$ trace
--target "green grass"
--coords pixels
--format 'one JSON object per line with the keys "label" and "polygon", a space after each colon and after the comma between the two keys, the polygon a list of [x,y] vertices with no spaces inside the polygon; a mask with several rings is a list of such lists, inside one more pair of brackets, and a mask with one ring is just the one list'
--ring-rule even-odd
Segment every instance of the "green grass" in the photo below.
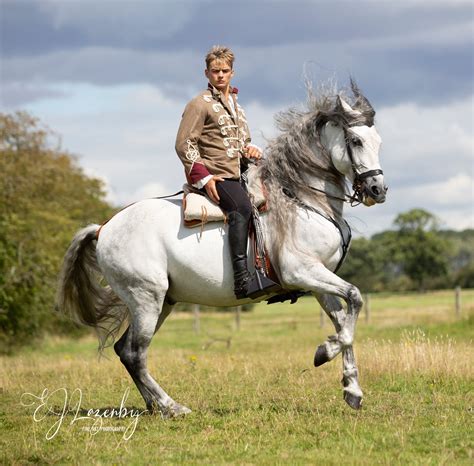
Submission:
{"label": "green grass", "polygon": [[[92,408],[119,407],[125,389],[131,389],[125,406],[143,410],[144,404],[133,383],[111,350],[107,351],[108,359],[97,360],[96,341],[91,337],[74,340],[51,337],[39,346],[0,360],[0,439],[2,464],[321,464],[473,464],[473,333],[474,291],[463,291],[463,318],[457,319],[454,313],[454,293],[448,291],[422,295],[371,296],[371,322],[366,323],[362,314],[359,321],[355,348],[365,397],[363,408],[357,412],[350,409],[342,399],[340,358],[317,369],[311,366],[314,350],[333,331],[328,318],[320,328],[319,307],[314,299],[304,298],[294,305],[257,306],[253,312],[243,314],[240,331],[235,330],[233,314],[204,313],[201,318],[201,334],[193,333],[191,314],[173,314],[154,339],[149,355],[150,370],[171,396],[194,411],[187,418],[165,421],[156,416],[142,415],[130,440],[124,441],[122,432],[101,431],[92,436],[82,429],[91,423],[86,419],[69,425],[74,416],[69,413],[55,438],[46,441],[46,432],[59,418],[51,414],[39,422],[33,422],[33,407],[21,406],[20,401],[23,392],[39,394],[45,389],[67,388],[69,396],[75,388],[81,388],[83,413]],[[130,424],[130,419],[104,419],[104,426],[124,428]],[[58,410],[62,399],[56,395],[51,404]]]}

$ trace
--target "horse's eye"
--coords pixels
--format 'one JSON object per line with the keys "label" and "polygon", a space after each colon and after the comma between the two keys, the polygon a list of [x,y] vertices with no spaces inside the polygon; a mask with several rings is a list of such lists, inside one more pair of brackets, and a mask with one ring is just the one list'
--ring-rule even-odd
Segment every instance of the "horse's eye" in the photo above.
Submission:
{"label": "horse's eye", "polygon": [[361,147],[363,145],[361,139],[354,137],[352,139],[351,137],[351,142],[353,146],[357,147]]}

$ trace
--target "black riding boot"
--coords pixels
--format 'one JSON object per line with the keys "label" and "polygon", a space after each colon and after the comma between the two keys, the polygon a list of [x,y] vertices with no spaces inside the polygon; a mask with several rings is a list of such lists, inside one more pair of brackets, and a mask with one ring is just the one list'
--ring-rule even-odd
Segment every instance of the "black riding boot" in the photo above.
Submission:
{"label": "black riding boot", "polygon": [[279,285],[264,275],[256,273],[251,274],[248,270],[247,257],[248,233],[249,222],[243,215],[235,211],[228,214],[229,222],[229,244],[234,274],[234,292],[238,300],[249,297],[253,299],[281,289]]}
{"label": "black riding boot", "polygon": [[243,215],[236,211],[228,213],[229,227],[228,234],[231,257],[234,274],[234,292],[237,298],[241,299],[246,297],[248,283],[251,279],[251,276],[248,270],[247,263],[247,253],[249,222]]}

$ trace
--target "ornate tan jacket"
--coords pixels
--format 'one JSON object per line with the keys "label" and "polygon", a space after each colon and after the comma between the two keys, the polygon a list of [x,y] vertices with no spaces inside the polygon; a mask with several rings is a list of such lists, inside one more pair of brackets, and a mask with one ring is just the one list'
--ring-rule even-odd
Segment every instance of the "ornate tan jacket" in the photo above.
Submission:
{"label": "ornate tan jacket", "polygon": [[188,103],[184,111],[177,135],[175,147],[177,153],[184,165],[188,182],[192,184],[196,183],[210,174],[229,179],[240,179],[240,162],[244,148],[251,140],[250,134],[244,110],[237,102],[237,88],[231,88],[230,98],[233,99],[236,115],[235,118],[228,103],[218,90],[209,84],[208,89],[202,92]]}

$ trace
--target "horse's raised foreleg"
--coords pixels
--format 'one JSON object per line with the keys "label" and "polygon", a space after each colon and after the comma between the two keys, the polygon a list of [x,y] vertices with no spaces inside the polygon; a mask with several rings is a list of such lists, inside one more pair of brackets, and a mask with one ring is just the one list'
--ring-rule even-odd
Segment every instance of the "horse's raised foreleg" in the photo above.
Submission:
{"label": "horse's raised foreleg", "polygon": [[317,348],[314,359],[314,365],[317,367],[335,358],[340,353],[343,348],[343,344],[339,339],[339,333],[342,329],[346,318],[346,314],[339,299],[335,296],[326,294],[319,294],[313,293],[323,309],[332,322],[338,334],[329,336],[327,340]]}
{"label": "horse's raised foreleg", "polygon": [[[192,412],[189,409],[175,402],[149,374],[147,366],[147,350],[153,336],[171,311],[172,306],[165,302],[163,298],[157,299],[146,293],[139,293],[134,295],[137,306],[129,306],[131,317],[131,323],[126,331],[113,347],[132,378],[145,401],[148,411],[153,412],[160,412],[163,417],[174,417]],[[137,302],[137,296],[140,296],[139,302]]]}
{"label": "horse's raised foreleg", "polygon": [[[282,274],[283,284],[290,288],[297,288],[310,291],[314,294],[321,295],[327,294],[340,297],[346,301],[347,305],[347,311],[344,319],[342,319],[342,310],[340,306],[337,306],[332,309],[332,314],[341,316],[339,320],[340,329],[337,332],[336,338],[338,343],[334,348],[340,348],[339,352],[345,347],[352,345],[357,318],[363,303],[361,295],[357,287],[345,281],[326,268],[323,264],[319,263],[307,265],[307,259],[303,258],[299,261],[293,259],[287,267],[282,267]],[[331,352],[331,356],[335,357],[338,353]]]}
{"label": "horse's raised foreleg", "polygon": [[[362,391],[359,385],[358,373],[352,344],[343,348],[336,335],[328,337],[328,340],[318,347],[314,361],[316,367],[334,358],[342,348],[343,354],[343,374],[342,383],[344,387],[344,399],[353,409],[359,409],[362,401]],[[333,323],[337,332],[340,332],[345,322],[346,314],[339,299],[336,296],[324,294],[325,295],[315,295],[318,301]]]}
{"label": "horse's raised foreleg", "polygon": [[[288,267],[282,268],[282,277],[285,284],[311,291],[316,295],[321,296],[321,304],[328,313],[336,328],[336,334],[328,338],[326,342],[319,347],[315,356],[315,365],[318,366],[332,359],[343,350],[343,374],[344,398],[349,405],[356,409],[360,407],[362,395],[358,382],[357,369],[352,346],[357,318],[363,303],[359,290],[353,285],[343,280],[325,267],[320,263],[302,266],[306,261],[302,260],[297,263],[290,263]],[[347,312],[344,311],[337,297],[344,299],[347,303]]]}

